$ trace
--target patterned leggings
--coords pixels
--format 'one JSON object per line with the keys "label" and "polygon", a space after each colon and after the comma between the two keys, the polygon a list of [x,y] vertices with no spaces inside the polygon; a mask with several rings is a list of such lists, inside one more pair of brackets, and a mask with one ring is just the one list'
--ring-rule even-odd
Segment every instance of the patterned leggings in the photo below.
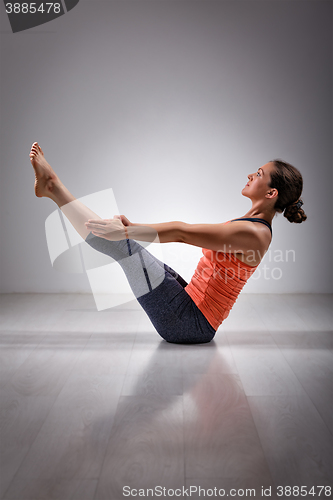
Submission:
{"label": "patterned leggings", "polygon": [[216,332],[185,290],[186,281],[171,268],[160,261],[134,240],[110,241],[94,236],[90,233],[86,239],[87,243],[96,250],[111,257],[118,262],[124,271],[132,291],[140,304],[147,314],[156,330],[162,338],[171,343],[192,344],[211,342]]}

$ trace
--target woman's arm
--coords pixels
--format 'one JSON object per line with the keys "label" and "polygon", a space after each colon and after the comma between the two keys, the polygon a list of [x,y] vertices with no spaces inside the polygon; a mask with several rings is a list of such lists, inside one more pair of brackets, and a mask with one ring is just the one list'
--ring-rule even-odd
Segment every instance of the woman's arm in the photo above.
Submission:
{"label": "woman's arm", "polygon": [[143,224],[131,223],[127,228],[127,233],[129,238],[135,239],[141,241],[155,241],[161,243],[177,242],[181,242],[181,227],[184,223],[177,221],[173,221],[171,222],[160,223],[154,224]]}
{"label": "woman's arm", "polygon": [[131,223],[125,216],[118,216],[110,221],[89,221],[87,227],[97,236],[112,240],[129,238],[141,241],[157,242],[161,243],[176,242],[180,242],[217,251],[232,253],[240,253],[245,254],[252,251],[263,253],[266,251],[270,241],[270,237],[265,226],[245,221],[237,221],[227,224],[189,224],[178,221],[154,224],[137,224]]}
{"label": "woman's arm", "polygon": [[262,252],[269,242],[267,238],[268,233],[265,227],[259,226],[247,221],[237,221],[227,224],[189,224],[178,221],[155,224],[134,224],[128,227],[128,231],[129,237],[136,239],[145,233],[150,234],[157,232],[159,243],[174,242],[180,242],[217,251],[236,253],[244,253],[256,251]]}
{"label": "woman's arm", "polygon": [[125,239],[134,239],[140,241],[161,243],[182,241],[180,239],[179,224],[183,223],[171,222],[159,224],[137,224],[131,223],[125,216],[116,216],[112,219],[90,219],[85,224],[88,230],[90,230],[93,235],[112,241],[117,241]]}

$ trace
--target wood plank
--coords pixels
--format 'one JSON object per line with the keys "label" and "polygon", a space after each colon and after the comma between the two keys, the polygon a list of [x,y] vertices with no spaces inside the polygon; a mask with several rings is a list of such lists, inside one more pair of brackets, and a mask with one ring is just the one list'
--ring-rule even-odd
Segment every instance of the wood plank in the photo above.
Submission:
{"label": "wood plank", "polygon": [[307,395],[297,395],[285,396],[276,396],[248,397],[249,403],[262,446],[265,452],[273,480],[276,485],[287,486],[305,486],[310,487],[318,485],[332,485],[332,437],[317,411]]}
{"label": "wood plank", "polygon": [[12,389],[7,387],[0,389],[1,420],[0,437],[0,441],[1,445],[0,454],[1,459],[0,464],[1,475],[0,488],[0,499],[6,491],[35,440],[54,403],[55,396],[26,396],[18,393]]}
{"label": "wood plank", "polygon": [[114,425],[112,429],[104,464],[98,486],[95,500],[113,499],[114,500],[123,499],[123,487],[127,485],[133,488],[154,488],[158,483],[168,488],[179,487],[184,484],[183,428],[182,398],[178,396],[167,396],[122,396],[119,404]]}
{"label": "wood plank", "polygon": [[237,368],[247,396],[258,395],[263,395],[302,394],[304,390],[296,376],[279,349],[276,345],[271,335],[260,332],[232,332],[227,335]]}
{"label": "wood plank", "polygon": [[184,396],[184,430],[186,474],[186,478],[208,478],[251,477],[258,478],[265,477],[269,474],[266,461],[240,379],[238,375],[220,374],[206,375],[200,374],[195,381],[191,375],[192,386]]}
{"label": "wood plank", "polygon": [[97,484],[97,480],[93,479],[74,479],[70,480],[57,478],[54,477],[49,479],[45,478],[39,481],[34,478],[24,479],[26,478],[18,478],[10,492],[5,496],[3,500],[87,500],[94,500]]}
{"label": "wood plank", "polygon": [[317,409],[332,434],[333,433],[333,351],[329,348],[332,341],[332,334],[326,332],[285,332],[273,333],[272,335],[282,354],[295,374],[305,391]]}
{"label": "wood plank", "polygon": [[85,478],[95,479],[100,473],[123,382],[123,376],[83,377],[73,374],[67,382],[56,401],[17,473],[17,478],[35,478],[41,480],[57,477],[64,479]]}

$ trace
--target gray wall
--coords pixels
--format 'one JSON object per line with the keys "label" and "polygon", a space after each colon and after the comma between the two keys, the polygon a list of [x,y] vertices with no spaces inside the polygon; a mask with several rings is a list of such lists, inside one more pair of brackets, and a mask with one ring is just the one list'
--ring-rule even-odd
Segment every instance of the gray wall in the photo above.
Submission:
{"label": "gray wall", "polygon": [[[268,270],[250,281],[246,287],[247,292],[330,292],[331,288],[332,235],[331,231],[332,151],[332,60],[331,55],[332,1],[286,1],[134,0],[114,1],[82,0],[71,12],[52,22],[25,32],[12,34],[6,16],[2,14],[1,29],[2,52],[1,201],[1,292],[90,292],[87,275],[61,273],[52,268],[47,249],[44,228],[45,219],[55,208],[51,201],[34,198],[33,173],[28,156],[31,143],[37,139],[44,149],[47,158],[69,189],[78,197],[112,187],[121,213],[138,223],[178,220],[190,222],[220,222],[243,215],[250,207],[249,200],[239,194],[249,174],[274,157],[280,157],[296,165],[304,176],[304,207],[309,219],[303,224],[295,226],[279,215],[273,222],[274,240],[265,264]],[[184,277],[190,278],[201,250],[172,244],[163,246],[163,255]]]}

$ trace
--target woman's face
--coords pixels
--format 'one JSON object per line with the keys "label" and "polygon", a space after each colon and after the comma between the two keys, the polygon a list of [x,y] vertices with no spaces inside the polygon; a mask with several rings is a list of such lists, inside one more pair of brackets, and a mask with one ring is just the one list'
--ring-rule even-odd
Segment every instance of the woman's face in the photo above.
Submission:
{"label": "woman's face", "polygon": [[259,200],[264,198],[266,194],[270,192],[272,188],[271,189],[269,185],[271,181],[271,177],[270,173],[275,169],[273,162],[269,162],[258,169],[258,171],[252,174],[248,174],[248,182],[242,190],[242,194],[252,200]]}

